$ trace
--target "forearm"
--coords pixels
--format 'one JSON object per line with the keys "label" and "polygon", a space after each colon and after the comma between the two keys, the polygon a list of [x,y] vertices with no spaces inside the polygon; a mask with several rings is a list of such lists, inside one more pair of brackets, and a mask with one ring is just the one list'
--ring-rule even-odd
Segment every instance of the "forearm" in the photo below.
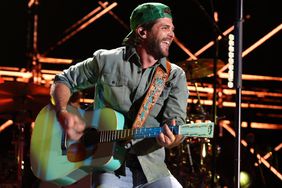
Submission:
{"label": "forearm", "polygon": [[70,90],[65,84],[61,83],[54,83],[51,87],[51,92],[50,92],[52,99],[52,101],[55,106],[56,111],[58,112],[62,110],[65,110],[67,107],[68,102],[71,95],[71,91]]}

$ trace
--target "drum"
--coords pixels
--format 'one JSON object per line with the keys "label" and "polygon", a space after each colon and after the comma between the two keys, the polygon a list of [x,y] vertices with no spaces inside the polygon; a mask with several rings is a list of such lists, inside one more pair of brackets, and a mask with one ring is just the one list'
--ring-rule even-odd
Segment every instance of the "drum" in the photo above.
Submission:
{"label": "drum", "polygon": [[178,180],[182,184],[184,188],[197,187],[202,187],[202,185],[209,185],[211,181],[212,173],[212,145],[210,139],[204,138],[188,138],[183,141],[183,143],[176,147],[170,149],[166,149],[166,163],[168,167],[171,172]]}

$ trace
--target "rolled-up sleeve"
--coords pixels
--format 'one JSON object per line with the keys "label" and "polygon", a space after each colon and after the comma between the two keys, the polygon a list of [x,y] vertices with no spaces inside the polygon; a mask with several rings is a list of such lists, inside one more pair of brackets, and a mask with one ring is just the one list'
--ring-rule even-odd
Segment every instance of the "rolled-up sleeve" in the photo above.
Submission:
{"label": "rolled-up sleeve", "polygon": [[61,82],[59,83],[63,83],[69,87],[72,92],[83,89],[88,88],[92,86],[96,83],[98,76],[99,69],[96,61],[95,58],[89,58],[72,66],[71,66],[60,74],[56,75],[54,81],[56,83]]}

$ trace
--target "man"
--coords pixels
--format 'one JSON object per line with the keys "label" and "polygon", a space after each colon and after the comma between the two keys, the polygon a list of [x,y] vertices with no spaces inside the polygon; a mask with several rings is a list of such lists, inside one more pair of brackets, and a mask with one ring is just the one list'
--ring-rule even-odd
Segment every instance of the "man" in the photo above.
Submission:
{"label": "man", "polygon": [[58,119],[70,139],[79,140],[83,134],[85,127],[85,123],[75,115],[67,111],[66,107],[71,94],[79,90],[95,86],[95,109],[109,107],[123,114],[126,120],[125,125],[126,128],[131,128],[154,77],[157,67],[160,67],[164,72],[169,74],[168,80],[166,81],[165,86],[142,127],[156,127],[163,126],[163,132],[159,134],[156,138],[137,139],[130,142],[131,146],[127,148],[126,159],[122,167],[114,172],[95,172],[93,176],[93,187],[182,187],[176,179],[169,171],[165,163],[165,147],[170,148],[176,146],[182,142],[184,136],[178,135],[174,135],[167,125],[180,125],[185,123],[188,93],[185,73],[181,68],[174,64],[168,63],[166,58],[169,54],[169,49],[174,37],[174,28],[171,11],[169,7],[160,3],[145,3],[136,7],[133,11],[130,17],[130,23],[131,31],[124,40],[124,46],[115,49],[107,50],[97,50],[92,57],[71,67],[55,77],[54,83],[51,88],[51,94],[54,101]]}

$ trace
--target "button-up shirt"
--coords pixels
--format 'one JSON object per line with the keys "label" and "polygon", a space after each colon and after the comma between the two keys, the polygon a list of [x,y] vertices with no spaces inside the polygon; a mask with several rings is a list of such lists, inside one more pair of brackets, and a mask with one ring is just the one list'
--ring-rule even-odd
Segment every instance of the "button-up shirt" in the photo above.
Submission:
{"label": "button-up shirt", "polygon": [[[56,75],[55,82],[61,82],[67,85],[72,92],[92,87],[95,87],[94,102],[94,109],[98,108],[109,107],[123,114],[126,120],[126,127],[130,128],[142,103],[144,98],[153,78],[157,67],[160,66],[165,71],[167,71],[166,63],[167,59],[163,58],[149,68],[143,69],[138,55],[135,48],[123,46],[112,50],[105,50],[103,49],[95,51],[92,58],[90,58],[71,66],[60,74]],[[185,124],[186,116],[188,92],[185,71],[175,64],[171,63],[171,69],[168,80],[161,94],[146,120],[143,127],[158,127],[169,120],[176,119],[177,125]],[[133,145],[130,152],[136,155],[140,163],[148,182],[154,181],[156,179],[170,174],[165,163],[165,152],[164,148],[159,146],[154,138],[132,140]]]}

